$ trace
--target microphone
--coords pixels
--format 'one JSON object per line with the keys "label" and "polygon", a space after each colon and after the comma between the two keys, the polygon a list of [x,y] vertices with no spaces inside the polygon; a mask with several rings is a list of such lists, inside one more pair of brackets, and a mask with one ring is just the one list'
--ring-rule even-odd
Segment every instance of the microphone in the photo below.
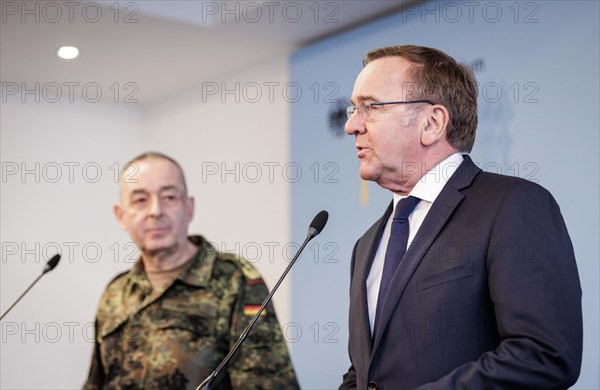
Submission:
{"label": "microphone", "polygon": [[309,240],[317,236],[322,230],[326,224],[328,220],[328,216],[329,216],[327,211],[323,210],[316,215],[309,226],[308,233],[309,238],[307,237],[308,241]]}
{"label": "microphone", "polygon": [[214,381],[236,352],[247,337],[250,331],[260,316],[266,306],[270,301],[276,291],[291,268],[295,263],[309,241],[321,233],[328,220],[328,212],[323,210],[314,217],[308,229],[307,235],[303,243],[294,257],[262,304],[257,312],[224,359],[217,367],[195,390],[209,390]]}
{"label": "microphone", "polygon": [[30,285],[18,298],[6,311],[0,318],[1,321],[11,309],[24,297],[27,293],[38,281],[43,275],[52,270],[56,267],[61,257],[61,254],[56,254],[48,261],[43,271]]}
{"label": "microphone", "polygon": [[57,254],[51,258],[47,263],[43,271],[42,275],[54,269],[57,265],[58,264],[61,257],[60,254]]}

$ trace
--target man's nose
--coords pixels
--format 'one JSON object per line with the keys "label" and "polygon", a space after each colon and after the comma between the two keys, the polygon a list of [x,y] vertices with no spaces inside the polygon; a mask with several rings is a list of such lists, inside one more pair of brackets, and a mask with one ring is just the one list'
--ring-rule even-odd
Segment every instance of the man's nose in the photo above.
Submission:
{"label": "man's nose", "polygon": [[365,132],[366,128],[364,123],[358,110],[355,110],[354,112],[347,121],[345,125],[345,133],[349,135],[357,135]]}
{"label": "man's nose", "polygon": [[149,212],[150,216],[157,218],[158,217],[162,215],[162,205],[159,197],[157,196],[152,196],[150,200],[150,207]]}

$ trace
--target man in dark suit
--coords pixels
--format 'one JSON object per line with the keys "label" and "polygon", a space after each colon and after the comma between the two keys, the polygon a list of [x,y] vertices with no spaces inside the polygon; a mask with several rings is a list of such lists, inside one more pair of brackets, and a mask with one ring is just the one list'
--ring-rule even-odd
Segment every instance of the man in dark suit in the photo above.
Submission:
{"label": "man in dark suit", "polygon": [[349,353],[351,365],[339,389],[519,389],[565,388],[576,382],[580,371],[582,348],[581,289],[572,245],[558,206],[552,196],[539,185],[517,178],[482,172],[466,154],[473,146],[477,124],[477,91],[474,77],[467,68],[439,50],[412,46],[397,46],[374,50],[365,57],[365,66],[356,79],[345,131],[356,138],[361,177],[393,192],[394,199],[382,217],[357,242],[352,253],[349,323]]}

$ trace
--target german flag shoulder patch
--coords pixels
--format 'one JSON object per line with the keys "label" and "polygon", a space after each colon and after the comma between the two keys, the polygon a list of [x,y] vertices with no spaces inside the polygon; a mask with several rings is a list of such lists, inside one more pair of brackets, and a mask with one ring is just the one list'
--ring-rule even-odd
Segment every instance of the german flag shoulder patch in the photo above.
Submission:
{"label": "german flag shoulder patch", "polygon": [[[251,316],[255,316],[258,312],[260,308],[260,305],[244,305],[243,310],[244,315]],[[266,313],[266,308],[262,311],[261,316],[264,316]]]}
{"label": "german flag shoulder patch", "polygon": [[250,286],[263,285],[265,284],[264,280],[260,277],[257,278],[248,280],[247,285]]}

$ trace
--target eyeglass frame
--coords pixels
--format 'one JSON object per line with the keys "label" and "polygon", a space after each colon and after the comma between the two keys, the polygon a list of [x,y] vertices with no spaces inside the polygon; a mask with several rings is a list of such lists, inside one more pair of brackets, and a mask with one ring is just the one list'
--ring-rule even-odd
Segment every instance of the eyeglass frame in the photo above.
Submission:
{"label": "eyeglass frame", "polygon": [[[369,110],[373,106],[389,105],[396,104],[404,104],[423,103],[427,103],[431,105],[437,104],[430,100],[415,100],[413,101],[399,101],[379,102],[375,102],[365,103],[364,105],[369,107]],[[358,107],[354,105],[350,105],[346,109],[347,120],[351,120],[350,119],[358,109]]]}

